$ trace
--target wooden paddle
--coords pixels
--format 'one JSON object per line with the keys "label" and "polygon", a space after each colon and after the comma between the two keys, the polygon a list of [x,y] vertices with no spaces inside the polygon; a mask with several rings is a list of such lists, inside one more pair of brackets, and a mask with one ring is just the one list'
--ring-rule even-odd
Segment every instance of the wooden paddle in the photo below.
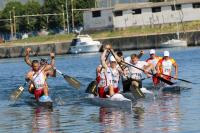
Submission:
{"label": "wooden paddle", "polygon": [[23,92],[25,85],[26,87],[27,82],[25,82],[23,86],[18,87],[12,94],[11,92],[10,99],[10,100],[15,101],[20,97]]}
{"label": "wooden paddle", "polygon": [[179,80],[185,82],[190,83],[194,83],[190,81],[184,79],[176,78],[175,77],[163,74],[161,75],[168,76],[171,78]]}
{"label": "wooden paddle", "polygon": [[[97,96],[98,95],[97,88],[98,83],[96,79],[92,81],[91,81],[88,86],[86,90],[84,91],[87,93],[93,94],[93,95]],[[107,54],[105,61],[106,60],[107,60],[109,56],[110,52]],[[102,71],[103,67],[101,67],[100,72]]]}
{"label": "wooden paddle", "polygon": [[72,77],[68,75],[64,74],[60,71],[57,69],[56,68],[56,72],[57,72],[61,75],[62,75],[65,80],[66,81],[72,86],[77,89],[79,89],[81,85],[81,83],[79,81]]}

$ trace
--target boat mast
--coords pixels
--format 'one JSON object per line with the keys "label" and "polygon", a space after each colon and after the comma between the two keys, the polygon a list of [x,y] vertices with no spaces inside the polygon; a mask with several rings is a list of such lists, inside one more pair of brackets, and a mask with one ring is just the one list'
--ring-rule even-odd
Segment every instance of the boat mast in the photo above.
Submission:
{"label": "boat mast", "polygon": [[[176,22],[177,30],[176,35],[177,33],[177,38],[179,41],[179,26],[177,20]],[[176,8],[176,1],[174,0],[174,7],[175,13],[177,11]]]}

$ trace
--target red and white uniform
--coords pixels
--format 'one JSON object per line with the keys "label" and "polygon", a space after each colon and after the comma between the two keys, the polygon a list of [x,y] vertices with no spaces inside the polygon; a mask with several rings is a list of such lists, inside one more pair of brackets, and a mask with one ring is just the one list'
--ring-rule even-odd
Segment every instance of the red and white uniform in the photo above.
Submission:
{"label": "red and white uniform", "polygon": [[36,100],[40,99],[38,98],[41,97],[44,93],[44,87],[47,86],[46,81],[46,77],[43,73],[43,71],[42,73],[40,69],[38,72],[34,74],[33,79],[33,81],[32,81],[34,85],[35,88],[34,93]]}
{"label": "red and white uniform", "polygon": [[159,70],[161,74],[167,75],[169,75],[164,77],[170,80],[172,78],[168,77],[171,76],[172,68],[173,64],[175,64],[176,63],[174,59],[173,58],[169,58],[168,60],[163,59],[159,60],[158,64],[159,62]]}
{"label": "red and white uniform", "polygon": [[[138,80],[142,79],[142,75],[143,71],[140,70],[131,66],[128,67],[129,71],[129,75],[128,73],[129,77],[131,77],[133,79],[138,79]],[[133,66],[143,69],[145,65],[146,66],[149,64],[147,62],[143,61],[139,61],[135,64],[132,64]]]}
{"label": "red and white uniform", "polygon": [[[162,59],[162,57],[157,56],[156,55],[154,59],[150,58],[147,59],[146,62],[153,65],[155,71],[156,66],[158,62],[158,61]],[[156,85],[160,83],[160,81],[158,80],[159,79],[153,76],[152,78],[154,85]],[[155,74],[156,72],[157,71],[152,72]]]}
{"label": "red and white uniform", "polygon": [[115,93],[119,92],[118,86],[119,80],[120,75],[118,70],[117,68],[113,69],[110,67],[108,67],[106,71],[104,68],[101,72],[101,73],[98,74],[99,76],[98,80],[99,79],[100,79],[98,83],[98,89],[99,97],[107,98],[106,97],[106,95],[108,91],[108,87],[111,85],[113,86],[114,90]]}

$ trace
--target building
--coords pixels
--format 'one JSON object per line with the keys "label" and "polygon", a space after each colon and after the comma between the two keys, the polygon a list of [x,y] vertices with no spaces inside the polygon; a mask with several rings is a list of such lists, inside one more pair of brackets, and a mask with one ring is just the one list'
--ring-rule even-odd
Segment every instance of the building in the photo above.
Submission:
{"label": "building", "polygon": [[200,0],[178,0],[175,2],[173,1],[167,2],[149,3],[151,2],[145,3],[140,3],[134,4],[136,3],[128,4],[118,4],[114,6],[111,8],[101,8],[91,9],[86,11],[85,10],[83,14],[84,22],[84,26],[85,30],[101,29],[108,28],[122,28],[134,26],[140,26],[149,25],[160,24],[164,24],[189,21],[200,20]]}
{"label": "building", "polygon": [[117,4],[134,3],[144,2],[148,2],[150,0],[96,0],[96,7],[99,8],[106,8],[115,6]]}

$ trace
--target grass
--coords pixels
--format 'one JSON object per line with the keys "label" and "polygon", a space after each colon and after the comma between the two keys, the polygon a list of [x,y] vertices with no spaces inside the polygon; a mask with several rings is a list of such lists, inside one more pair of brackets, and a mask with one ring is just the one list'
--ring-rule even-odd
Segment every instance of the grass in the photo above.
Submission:
{"label": "grass", "polygon": [[[114,37],[118,37],[135,36],[143,35],[154,34],[168,33],[177,32],[177,24],[175,23],[173,24],[169,24],[157,25],[149,26],[135,27],[131,27],[123,29],[110,30],[100,31],[96,31],[90,34],[93,38],[93,39],[97,39]],[[18,44],[27,44],[40,43],[40,44],[44,43],[59,42],[63,42],[70,41],[76,36],[73,34],[56,34],[58,35],[39,36],[34,37],[30,37],[26,39],[20,40],[16,40],[6,43],[9,44],[13,45]],[[180,32],[184,32],[194,30],[200,30],[200,21],[195,21],[191,22],[178,23],[179,30]]]}

